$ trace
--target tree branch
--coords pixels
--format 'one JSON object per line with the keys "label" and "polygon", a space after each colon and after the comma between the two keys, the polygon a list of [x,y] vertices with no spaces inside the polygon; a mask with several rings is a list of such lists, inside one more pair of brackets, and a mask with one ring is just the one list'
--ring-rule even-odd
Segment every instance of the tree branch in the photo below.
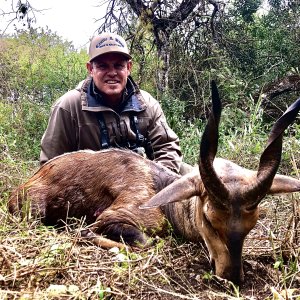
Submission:
{"label": "tree branch", "polygon": [[218,11],[219,11],[219,5],[216,1],[212,0],[208,0],[208,2],[214,6],[213,12],[212,12],[210,20],[210,27],[212,32],[212,36],[215,42],[217,41],[216,33],[215,31],[214,20]]}

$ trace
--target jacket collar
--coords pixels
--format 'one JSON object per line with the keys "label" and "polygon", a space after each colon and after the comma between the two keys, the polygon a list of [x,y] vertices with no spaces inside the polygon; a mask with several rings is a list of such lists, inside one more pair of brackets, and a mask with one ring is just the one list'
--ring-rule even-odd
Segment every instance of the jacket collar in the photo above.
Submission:
{"label": "jacket collar", "polygon": [[[92,77],[88,77],[83,83],[81,87],[81,101],[83,110],[94,111],[113,111],[112,109],[104,105],[102,95],[95,86]],[[123,113],[121,112],[129,111],[140,112],[146,109],[146,104],[140,92],[138,87],[131,77],[129,75],[127,82],[126,87],[124,92],[120,110],[118,113]]]}

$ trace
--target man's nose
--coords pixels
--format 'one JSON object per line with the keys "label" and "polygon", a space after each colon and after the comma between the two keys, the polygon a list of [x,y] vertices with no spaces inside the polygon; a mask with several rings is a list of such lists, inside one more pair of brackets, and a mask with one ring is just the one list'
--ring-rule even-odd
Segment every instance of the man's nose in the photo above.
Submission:
{"label": "man's nose", "polygon": [[111,75],[116,75],[117,71],[116,67],[114,65],[110,65],[108,69],[108,73]]}

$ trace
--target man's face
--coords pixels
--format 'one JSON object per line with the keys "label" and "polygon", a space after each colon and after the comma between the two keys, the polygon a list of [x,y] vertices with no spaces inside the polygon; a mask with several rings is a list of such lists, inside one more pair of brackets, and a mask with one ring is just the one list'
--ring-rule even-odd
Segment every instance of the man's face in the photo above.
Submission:
{"label": "man's face", "polygon": [[106,101],[108,105],[115,106],[119,104],[121,100],[122,94],[127,82],[127,78],[130,74],[132,62],[126,59],[122,54],[114,53],[108,53],[100,56],[96,58],[91,62],[87,62],[87,68],[90,74],[93,78],[94,82],[96,86],[103,94]]}

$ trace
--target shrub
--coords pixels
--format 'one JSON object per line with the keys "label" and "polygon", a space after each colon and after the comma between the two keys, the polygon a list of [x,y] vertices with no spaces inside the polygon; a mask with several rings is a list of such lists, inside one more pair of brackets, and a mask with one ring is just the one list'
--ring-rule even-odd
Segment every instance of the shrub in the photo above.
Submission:
{"label": "shrub", "polygon": [[61,94],[77,85],[79,81],[83,80],[87,74],[85,64],[88,59],[86,52],[82,50],[81,52],[77,53],[69,42],[64,41],[50,30],[46,31],[42,29],[37,29],[29,31],[29,33],[21,31],[14,36],[8,36],[0,40],[0,92],[3,99],[18,100],[25,96],[30,99],[40,102],[51,101]]}
{"label": "shrub", "polygon": [[39,158],[40,146],[40,141],[47,124],[50,108],[48,104],[39,105],[33,101],[23,100],[18,103],[14,103],[5,101],[0,101],[0,148],[5,149],[9,153],[11,157],[26,160],[36,160]]}

